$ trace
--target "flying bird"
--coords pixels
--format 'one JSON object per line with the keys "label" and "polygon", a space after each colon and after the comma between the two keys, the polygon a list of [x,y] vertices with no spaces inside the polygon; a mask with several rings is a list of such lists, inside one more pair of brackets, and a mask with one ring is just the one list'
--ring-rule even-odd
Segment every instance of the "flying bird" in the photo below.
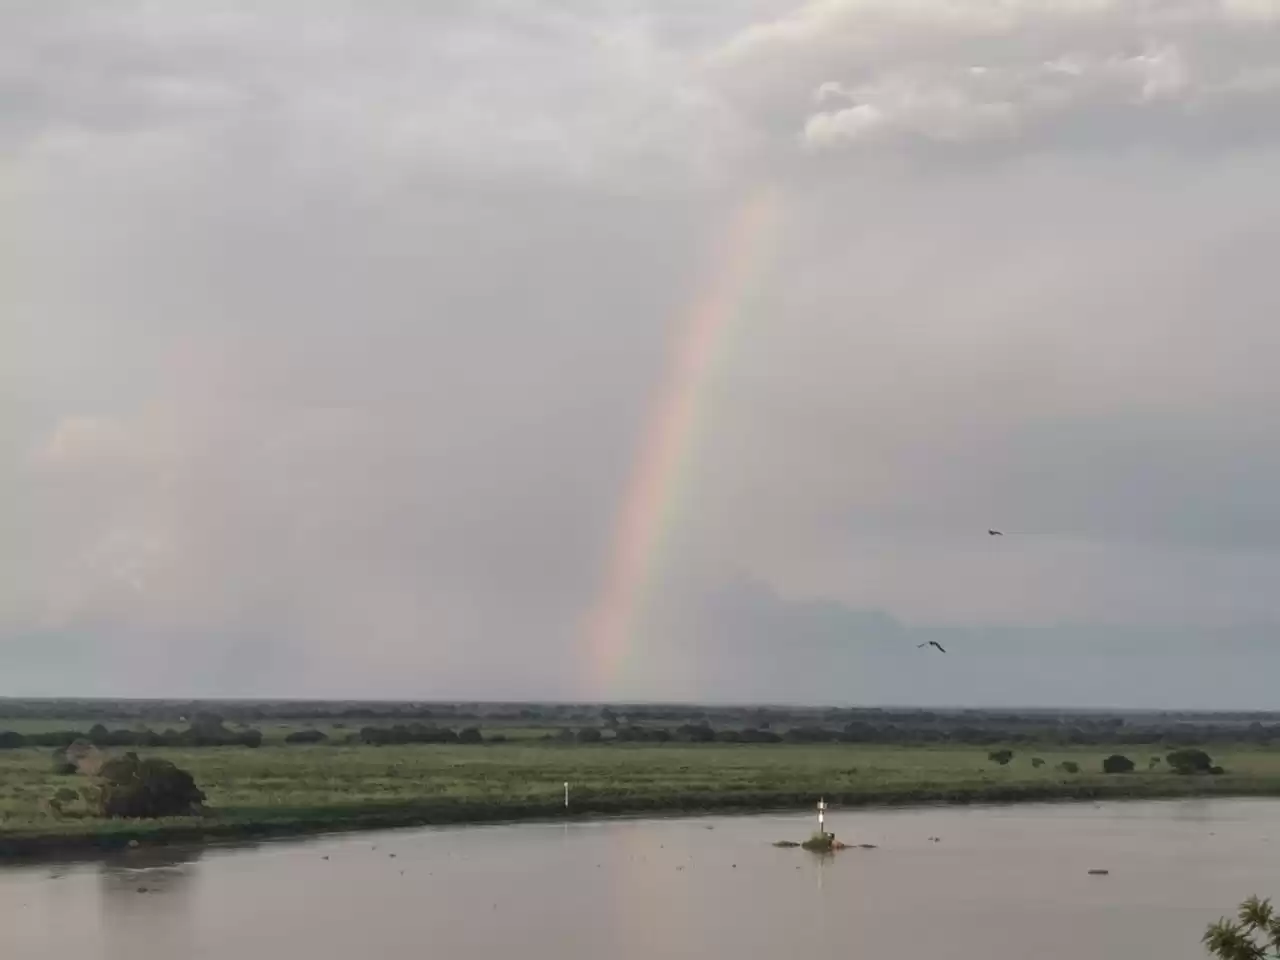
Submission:
{"label": "flying bird", "polygon": [[998,530],[993,529],[989,529],[987,533],[991,536],[1004,536],[1003,532]]}
{"label": "flying bird", "polygon": [[928,641],[924,643],[917,644],[917,648],[923,648],[929,646],[936,648],[939,651],[945,654],[947,652],[939,642],[935,641]]}

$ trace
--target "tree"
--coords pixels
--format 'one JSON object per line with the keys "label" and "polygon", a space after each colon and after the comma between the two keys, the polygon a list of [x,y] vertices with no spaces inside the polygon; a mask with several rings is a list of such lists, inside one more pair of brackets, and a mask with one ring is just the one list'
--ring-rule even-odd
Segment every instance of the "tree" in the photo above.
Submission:
{"label": "tree", "polygon": [[1280,957],[1280,918],[1275,914],[1271,902],[1252,896],[1240,904],[1235,921],[1223,917],[1208,927],[1202,940],[1209,953],[1220,960],[1273,960]]}
{"label": "tree", "polygon": [[483,742],[481,731],[475,727],[468,727],[458,731],[458,742],[461,744],[479,744]]}
{"label": "tree", "polygon": [[601,731],[597,728],[591,727],[586,727],[577,731],[576,737],[579,743],[599,743],[602,739]]}
{"label": "tree", "polygon": [[153,818],[194,815],[206,797],[197,787],[192,776],[169,761],[153,758],[142,760],[134,753],[128,753],[121,757],[106,761],[99,772],[98,813],[107,818]]}
{"label": "tree", "polygon": [[321,743],[328,740],[327,736],[323,731],[312,729],[290,732],[285,738],[285,743],[290,744],[308,744]]}
{"label": "tree", "polygon": [[1167,755],[1166,761],[1173,772],[1184,775],[1210,772],[1213,765],[1210,757],[1204,750],[1188,748],[1174,751]]}
{"label": "tree", "polygon": [[988,759],[1002,766],[1006,765],[1013,759],[1014,755],[1013,751],[1008,749],[1002,749],[993,751],[988,754]]}
{"label": "tree", "polygon": [[1114,754],[1105,758],[1102,764],[1103,772],[1107,774],[1131,773],[1135,768],[1134,762],[1127,757],[1119,754]]}
{"label": "tree", "polygon": [[697,724],[684,724],[677,728],[676,733],[677,738],[696,743],[708,743],[714,740],[714,731],[705,721]]}

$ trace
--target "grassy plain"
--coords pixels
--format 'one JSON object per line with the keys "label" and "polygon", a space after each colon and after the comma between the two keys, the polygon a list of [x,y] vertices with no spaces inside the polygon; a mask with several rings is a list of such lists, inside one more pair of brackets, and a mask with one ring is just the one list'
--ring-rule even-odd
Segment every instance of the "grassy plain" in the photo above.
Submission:
{"label": "grassy plain", "polygon": [[[706,810],[799,807],[822,795],[835,804],[1013,801],[1064,798],[1253,794],[1280,795],[1280,750],[1244,746],[1210,751],[1227,772],[1222,776],[1178,776],[1162,765],[1147,771],[1148,759],[1165,751],[1147,748],[1123,749],[1139,766],[1134,774],[1102,775],[1101,760],[1112,749],[1017,747],[1012,762],[1002,767],[987,759],[988,748],[970,746],[641,744],[581,745],[515,741],[481,746],[281,746],[147,750],[191,772],[208,797],[207,817],[154,822],[106,821],[84,815],[83,805],[70,801],[59,814],[46,803],[60,790],[77,791],[89,782],[83,777],[55,775],[48,749],[0,750],[0,855],[39,852],[56,845],[114,844],[128,840],[213,838],[382,826],[564,816],[563,783],[571,783],[570,815],[685,812]],[[1080,764],[1080,774],[1062,773],[1056,765],[1067,760]]]}

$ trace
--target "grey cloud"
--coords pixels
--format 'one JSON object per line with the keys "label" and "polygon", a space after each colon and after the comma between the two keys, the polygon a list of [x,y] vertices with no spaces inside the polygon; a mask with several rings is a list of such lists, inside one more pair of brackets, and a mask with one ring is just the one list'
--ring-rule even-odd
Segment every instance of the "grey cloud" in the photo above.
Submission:
{"label": "grey cloud", "polygon": [[[1274,435],[1274,151],[1269,144],[1275,23],[1267,3],[1124,5],[822,3],[800,9],[768,1],[663,12],[637,5],[319,4],[300,12],[257,5],[27,4],[0,13],[1,212],[22,239],[6,256],[6,349],[0,357],[0,462],[7,498],[0,520],[0,670],[16,692],[170,693],[450,696],[605,696],[582,682],[582,626],[602,586],[618,508],[689,310],[709,288],[737,206],[769,185],[780,213],[751,265],[694,399],[698,421],[662,491],[661,526],[622,684],[632,696],[845,699],[840,682],[807,683],[815,664],[861,635],[885,663],[884,690],[909,688],[895,645],[932,628],[982,648],[981,661],[919,687],[919,697],[991,701],[1007,637],[1124,635],[1124,657],[1178,640],[1169,689],[1194,694],[1202,650],[1278,620]],[[874,101],[894,115],[886,151],[806,150],[798,137],[808,117]],[[1024,656],[1007,679],[1051,702],[1110,702],[1122,688],[1089,680],[1092,649],[1050,677]],[[1014,132],[958,150],[897,151],[895,147],[1004,100],[1016,105]],[[1070,104],[1027,124],[1027,97],[1061,80]],[[1055,536],[990,545],[981,531],[998,524],[1047,529]],[[1176,50],[1182,73],[1134,59]],[[65,651],[62,675],[42,651]]]}

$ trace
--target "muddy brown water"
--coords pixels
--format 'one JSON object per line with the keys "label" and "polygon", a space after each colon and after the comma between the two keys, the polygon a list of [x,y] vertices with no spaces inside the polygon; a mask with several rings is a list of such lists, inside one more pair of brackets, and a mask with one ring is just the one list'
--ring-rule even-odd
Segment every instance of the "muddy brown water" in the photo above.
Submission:
{"label": "muddy brown water", "polygon": [[774,849],[772,841],[807,837],[814,820],[801,814],[460,827],[345,835],[240,848],[136,851],[108,862],[0,867],[0,956],[8,960],[277,960],[282,957],[334,960],[422,957],[544,960],[647,960],[651,958],[955,958],[961,960],[1200,958],[1203,927],[1250,894],[1280,895],[1280,800],[1204,800],[1168,802],[832,811],[827,824],[846,842],[875,844],[877,849],[850,849],[825,859],[796,849]]}

